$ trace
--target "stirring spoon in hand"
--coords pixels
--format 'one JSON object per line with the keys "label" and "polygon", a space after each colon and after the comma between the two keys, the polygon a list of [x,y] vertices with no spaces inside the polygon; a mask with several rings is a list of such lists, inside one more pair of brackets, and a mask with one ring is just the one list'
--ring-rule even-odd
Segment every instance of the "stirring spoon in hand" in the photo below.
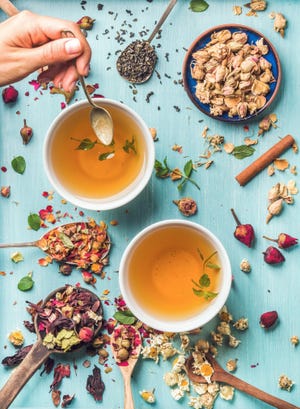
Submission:
{"label": "stirring spoon in hand", "polygon": [[132,83],[138,84],[146,82],[152,75],[156,64],[157,58],[154,48],[150,44],[175,5],[178,0],[171,0],[168,5],[165,11],[158,22],[153,31],[147,40],[137,40],[127,46],[118,58],[116,64],[119,74],[128,81]]}
{"label": "stirring spoon in hand", "polygon": [[[210,354],[206,354],[206,358],[212,368],[213,372],[211,377],[211,381],[222,382],[226,384],[230,385],[237,389],[246,393],[278,409],[300,409],[299,407],[289,403],[265,392],[231,374],[224,370]],[[207,380],[202,376],[194,373],[193,368],[193,364],[194,360],[192,354],[187,360],[185,366],[186,371],[188,376],[191,381],[199,383],[207,383]]]}

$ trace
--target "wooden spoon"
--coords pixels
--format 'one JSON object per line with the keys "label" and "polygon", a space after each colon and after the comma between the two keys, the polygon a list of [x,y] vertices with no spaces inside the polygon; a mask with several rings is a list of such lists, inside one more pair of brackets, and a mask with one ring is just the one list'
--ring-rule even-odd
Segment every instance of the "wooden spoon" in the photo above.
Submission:
{"label": "wooden spoon", "polygon": [[[111,339],[111,346],[113,355],[118,365],[124,380],[124,409],[134,409],[134,405],[131,387],[131,376],[140,354],[142,345],[140,333],[133,326],[129,325],[119,325],[113,332]],[[133,346],[129,351],[129,358],[123,361],[120,360],[118,353],[120,349],[120,344],[118,340],[120,339],[120,333],[125,330],[129,331],[134,337],[132,342]]]}
{"label": "wooden spoon", "polygon": [[[52,353],[59,353],[61,354],[68,353],[63,350],[57,348],[55,349],[48,349],[43,343],[43,338],[44,334],[41,334],[39,330],[39,318],[37,313],[34,321],[35,329],[37,336],[37,340],[20,365],[16,368],[0,391],[0,409],[7,409],[14,400],[24,386],[37,370],[46,360]],[[100,299],[93,293],[89,290],[79,287],[75,288],[77,298],[81,292],[87,292],[91,294],[90,303],[97,306],[97,311],[94,311],[97,315],[102,316],[102,305]],[[57,289],[49,294],[44,301],[43,305],[40,307],[42,311],[42,307],[50,300],[54,298],[57,292],[63,293],[66,290],[67,286]],[[93,338],[97,336],[102,326],[102,320],[99,320],[95,325]],[[70,351],[77,350],[88,344],[82,341],[80,343],[72,347]]]}
{"label": "wooden spoon", "polygon": [[[206,358],[211,365],[214,371],[213,375],[211,376],[211,380],[218,382],[223,382],[260,400],[276,408],[281,409],[300,409],[299,407],[282,400],[263,391],[253,386],[231,374],[225,371],[210,354],[206,354]],[[193,372],[193,363],[194,359],[191,355],[186,361],[185,368],[188,376],[191,381],[198,383],[208,383],[203,376],[198,375]]]}
{"label": "wooden spoon", "polygon": [[[92,252],[95,257],[97,255],[99,261],[103,260],[108,254],[110,250],[110,240],[105,227],[97,224],[96,223],[92,224],[89,222],[75,222],[59,226],[50,230],[46,233],[37,241],[18,243],[0,244],[0,248],[23,247],[38,247],[51,257],[55,261],[72,265],[75,265],[80,268],[88,268],[91,264],[95,263],[96,258],[90,258]],[[82,233],[85,239],[79,239]],[[99,243],[99,248],[95,246]],[[84,245],[84,240],[86,241],[85,246]],[[97,240],[103,240],[102,242]]]}

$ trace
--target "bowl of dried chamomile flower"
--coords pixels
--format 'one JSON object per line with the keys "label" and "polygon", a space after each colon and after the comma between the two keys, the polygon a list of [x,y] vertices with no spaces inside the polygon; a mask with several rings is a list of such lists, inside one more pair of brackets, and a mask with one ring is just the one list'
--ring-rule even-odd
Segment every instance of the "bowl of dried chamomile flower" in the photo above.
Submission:
{"label": "bowl of dried chamomile flower", "polygon": [[238,123],[258,116],[273,102],[279,90],[281,79],[281,67],[278,55],[274,47],[264,35],[249,27],[235,24],[215,26],[204,32],[195,39],[189,48],[184,59],[183,68],[183,77],[184,87],[190,99],[202,112],[213,118],[227,122]]}

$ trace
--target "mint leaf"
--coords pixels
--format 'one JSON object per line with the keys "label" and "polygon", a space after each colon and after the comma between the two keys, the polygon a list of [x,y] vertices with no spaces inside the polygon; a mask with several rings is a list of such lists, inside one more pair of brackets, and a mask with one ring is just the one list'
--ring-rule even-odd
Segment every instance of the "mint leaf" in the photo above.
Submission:
{"label": "mint leaf", "polygon": [[90,150],[94,147],[97,142],[98,141],[92,141],[88,138],[84,138],[77,147],[76,150]]}
{"label": "mint leaf", "polygon": [[215,293],[210,291],[204,291],[203,294],[204,298],[208,301],[210,301],[215,298],[218,294],[219,293]]}
{"label": "mint leaf", "polygon": [[211,262],[207,262],[206,265],[206,267],[210,268],[214,270],[220,270],[221,267],[217,264]]}
{"label": "mint leaf", "polygon": [[14,171],[20,174],[23,174],[26,168],[26,164],[25,159],[21,156],[17,156],[19,157],[15,157],[11,162],[12,167]]}
{"label": "mint leaf", "polygon": [[127,140],[125,141],[125,145],[123,146],[123,150],[127,153],[129,153],[131,149],[135,154],[137,153],[135,145],[135,140],[134,136],[133,136],[131,141]]}
{"label": "mint leaf", "polygon": [[243,145],[239,145],[241,146],[237,146],[233,149],[232,153],[236,159],[243,159],[252,155],[255,151],[255,149],[251,146]]}
{"label": "mint leaf", "polygon": [[202,290],[198,290],[193,288],[193,290],[192,288],[194,294],[199,297],[205,296],[204,295],[204,291]]}
{"label": "mint leaf", "polygon": [[106,152],[102,154],[101,153],[98,157],[98,160],[102,161],[107,159],[111,159],[114,156],[115,152],[113,151],[109,152]]}
{"label": "mint leaf", "polygon": [[26,291],[30,290],[33,286],[34,285],[34,281],[32,279],[32,273],[29,273],[28,275],[22,278],[21,279],[18,284],[18,289],[22,291]]}
{"label": "mint leaf", "polygon": [[208,275],[206,274],[204,274],[200,277],[199,282],[200,286],[203,287],[209,287],[210,283],[210,279]]}
{"label": "mint leaf", "polygon": [[193,168],[193,164],[192,160],[190,160],[187,162],[186,163],[184,167],[184,172],[187,177],[189,177],[191,175]]}
{"label": "mint leaf", "polygon": [[41,220],[39,215],[37,214],[30,214],[27,219],[29,227],[34,230],[36,231],[40,229],[41,224]]}
{"label": "mint leaf", "polygon": [[114,318],[122,324],[124,324],[131,325],[135,323],[137,319],[131,312],[132,311],[117,311],[113,316]]}
{"label": "mint leaf", "polygon": [[194,12],[202,12],[206,10],[209,6],[209,4],[204,0],[191,0],[190,2],[190,6],[189,8]]}

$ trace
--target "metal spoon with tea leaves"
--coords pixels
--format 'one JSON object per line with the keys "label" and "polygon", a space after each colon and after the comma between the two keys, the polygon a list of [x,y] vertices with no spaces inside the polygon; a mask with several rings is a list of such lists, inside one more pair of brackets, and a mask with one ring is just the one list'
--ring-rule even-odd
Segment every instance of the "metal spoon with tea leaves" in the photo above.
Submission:
{"label": "metal spoon with tea leaves", "polygon": [[[97,105],[93,100],[88,92],[85,82],[84,77],[80,75],[78,75],[81,84],[88,101],[92,108],[90,112],[90,122],[93,129],[98,139],[102,144],[106,145],[110,145],[113,140],[113,123],[112,118],[109,112],[104,108]],[[62,31],[62,37],[74,37],[74,35],[71,31]]]}
{"label": "metal spoon with tea leaves", "polygon": [[116,65],[119,74],[128,81],[132,83],[138,84],[146,82],[152,75],[157,61],[157,56],[153,46],[150,44],[175,5],[178,0],[171,0],[162,16],[155,27],[148,40],[137,40],[128,45],[118,58]]}
{"label": "metal spoon with tea leaves", "polygon": [[[34,310],[35,314],[34,325],[37,336],[37,340],[19,366],[14,370],[9,378],[0,391],[0,409],[7,409],[14,400],[21,390],[37,370],[52,353],[57,353],[62,354],[80,349],[92,341],[98,334],[102,326],[103,319],[102,315],[103,311],[100,299],[93,293],[89,290],[75,286],[67,285],[50,293],[44,301],[42,305],[29,303],[30,307]],[[68,315],[65,311],[69,311]]]}

